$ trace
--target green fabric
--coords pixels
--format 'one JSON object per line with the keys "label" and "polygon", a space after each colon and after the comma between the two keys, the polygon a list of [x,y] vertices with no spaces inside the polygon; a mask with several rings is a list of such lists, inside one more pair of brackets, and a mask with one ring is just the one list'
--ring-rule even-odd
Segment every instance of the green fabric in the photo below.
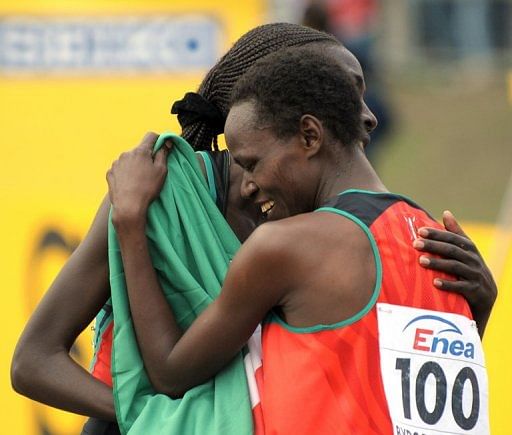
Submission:
{"label": "green fabric", "polygon": [[[168,159],[169,174],[159,197],[150,205],[146,230],[151,257],[164,292],[181,326],[186,329],[193,321],[219,293],[230,261],[241,245],[212,200],[193,151],[186,141],[176,135],[167,133],[160,137],[155,146],[156,151],[168,137],[174,141],[174,148]],[[109,255],[114,321],[114,337],[112,363],[112,372],[114,383],[114,396],[119,425],[123,434],[209,434],[213,435],[248,434],[253,432],[250,400],[241,352],[234,361],[213,379],[192,389],[181,399],[174,400],[164,395],[155,393],[148,379],[137,345],[128,303],[125,280],[118,242],[111,220],[109,226]]]}

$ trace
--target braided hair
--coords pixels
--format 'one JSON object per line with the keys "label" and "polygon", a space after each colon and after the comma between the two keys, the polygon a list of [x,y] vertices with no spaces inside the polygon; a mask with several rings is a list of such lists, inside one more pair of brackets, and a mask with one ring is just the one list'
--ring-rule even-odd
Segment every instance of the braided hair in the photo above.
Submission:
{"label": "braided hair", "polygon": [[[296,46],[300,46],[315,42],[333,44],[341,44],[334,36],[301,25],[286,23],[272,23],[257,27],[243,35],[223,57],[213,66],[199,86],[198,93],[206,101],[216,108],[223,123],[227,117],[232,89],[240,77],[258,60],[282,48]],[[206,120],[196,119],[192,122],[184,124],[180,121],[182,128],[182,137],[190,143],[195,150],[212,150],[218,150],[217,136],[219,129],[213,126]]]}

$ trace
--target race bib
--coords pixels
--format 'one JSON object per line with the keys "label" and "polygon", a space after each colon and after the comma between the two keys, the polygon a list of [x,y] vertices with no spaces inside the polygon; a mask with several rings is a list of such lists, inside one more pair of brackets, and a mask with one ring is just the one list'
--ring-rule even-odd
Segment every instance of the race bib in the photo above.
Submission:
{"label": "race bib", "polygon": [[377,306],[378,320],[381,374],[395,435],[475,434],[489,434],[488,411],[488,384],[482,347],[475,322],[461,315],[380,303]]}

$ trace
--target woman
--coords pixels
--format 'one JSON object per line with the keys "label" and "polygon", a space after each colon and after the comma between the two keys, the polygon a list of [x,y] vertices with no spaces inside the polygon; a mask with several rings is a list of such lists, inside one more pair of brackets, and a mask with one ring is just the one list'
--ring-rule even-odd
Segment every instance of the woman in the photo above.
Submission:
{"label": "woman", "polygon": [[[107,223],[110,204],[106,197],[101,204],[89,231],[83,241],[64,266],[30,319],[18,343],[12,363],[11,376],[14,390],[33,399],[72,412],[112,422],[116,420],[111,388],[78,365],[69,355],[69,350],[76,338],[87,326],[110,297],[107,251]],[[238,40],[235,44],[208,73],[199,88],[197,96],[189,96],[173,108],[183,128],[182,136],[197,150],[217,149],[216,137],[222,130],[231,91],[238,78],[257,60],[281,48],[315,43],[321,49],[326,44],[339,44],[336,39],[323,33],[297,25],[279,23],[261,26],[252,30]],[[477,250],[460,228],[453,217],[447,215],[444,220],[446,228],[452,232],[431,231],[423,249],[446,258],[432,259],[428,267],[459,276],[459,280],[453,283],[442,281],[435,287],[462,293],[467,297],[482,334],[496,296],[496,287],[491,275]],[[240,197],[241,169],[236,165],[229,165],[229,160],[214,152],[213,157],[224,162],[216,167],[229,167],[229,176],[219,181],[217,190],[225,193],[225,203],[220,205],[227,220],[241,241],[245,240],[257,223],[262,213]],[[359,64],[352,64],[347,66],[359,86],[363,107],[362,120],[368,133],[363,142],[368,143],[370,133],[378,122],[363,102],[364,80]],[[155,134],[144,140],[154,140]],[[346,58],[340,58],[340,62],[346,62]]]}

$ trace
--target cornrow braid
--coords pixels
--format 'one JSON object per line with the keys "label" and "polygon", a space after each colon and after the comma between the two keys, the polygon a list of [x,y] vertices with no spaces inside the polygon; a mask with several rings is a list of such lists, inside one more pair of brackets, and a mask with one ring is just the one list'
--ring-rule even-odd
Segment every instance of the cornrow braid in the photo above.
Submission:
{"label": "cornrow braid", "polygon": [[[334,36],[301,25],[286,23],[272,23],[257,27],[243,35],[207,74],[198,89],[198,93],[211,103],[217,106],[226,119],[227,116],[232,89],[240,77],[258,60],[282,48],[296,46],[300,46],[316,42],[332,44],[341,44]],[[217,136],[212,128],[203,121],[198,121],[183,127],[182,137],[188,141],[195,150],[218,150]]]}

